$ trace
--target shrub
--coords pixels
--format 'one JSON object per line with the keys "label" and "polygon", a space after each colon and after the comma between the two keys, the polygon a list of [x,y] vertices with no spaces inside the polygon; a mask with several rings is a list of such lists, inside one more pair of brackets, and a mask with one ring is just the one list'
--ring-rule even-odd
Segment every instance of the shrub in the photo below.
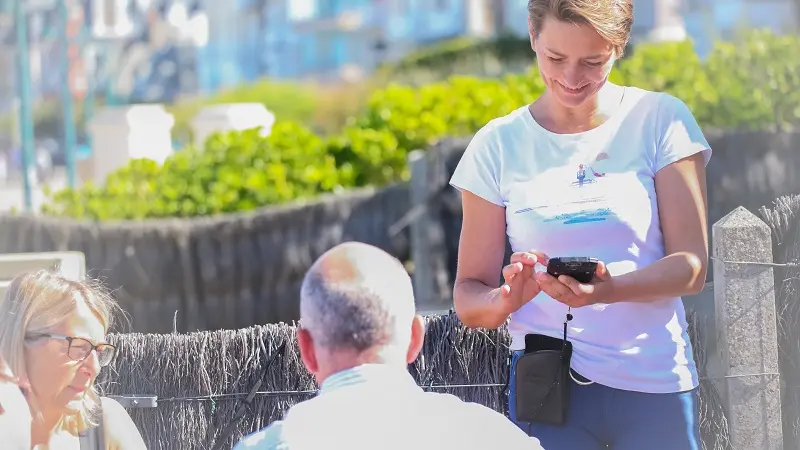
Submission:
{"label": "shrub", "polygon": [[262,104],[282,120],[302,122],[313,115],[316,105],[317,90],[314,86],[295,83],[281,82],[276,82],[269,80],[261,80],[253,83],[244,83],[218,92],[211,96],[199,98],[182,100],[168,107],[169,112],[175,116],[175,124],[173,133],[177,140],[186,143],[191,142],[193,135],[191,122],[200,110],[206,106],[229,103],[253,102]]}
{"label": "shrub", "polygon": [[649,43],[640,44],[632,50],[631,54],[616,66],[612,80],[624,84],[655,91],[667,92],[683,100],[700,122],[705,122],[719,101],[718,90],[709,79],[706,69],[693,49],[691,42]]}
{"label": "shrub", "polygon": [[510,69],[515,70],[529,66],[536,57],[531,51],[529,38],[506,34],[493,39],[479,39],[468,37],[459,37],[443,41],[412,52],[397,61],[388,63],[379,68],[376,77],[380,79],[399,80],[413,84],[445,79],[455,74],[485,75]]}
{"label": "shrub", "polygon": [[508,75],[500,79],[482,79],[460,76],[452,77],[446,82],[435,83],[416,89],[407,86],[393,85],[375,93],[369,101],[365,112],[357,123],[361,128],[386,129],[396,136],[401,147],[407,150],[427,147],[444,135],[459,136],[470,135],[493,118],[509,112],[541,94],[545,88],[536,74],[531,71],[523,75]]}
{"label": "shrub", "polygon": [[709,115],[702,117],[707,124],[718,127],[729,127],[743,129],[791,129],[800,125],[800,35],[777,36],[765,30],[754,30],[749,32],[738,43],[718,42],[706,65],[709,80],[720,93]]}
{"label": "shrub", "polygon": [[331,138],[328,142],[327,150],[329,155],[333,156],[338,172],[340,186],[378,186],[407,177],[406,152],[401,148],[396,136],[387,130],[356,127],[352,126],[346,128],[341,135]]}
{"label": "shrub", "polygon": [[209,138],[202,150],[190,146],[173,154],[161,167],[149,160],[137,159],[108,176],[105,186],[99,187],[90,184],[75,191],[68,189],[56,193],[51,203],[44,208],[45,213],[97,220],[200,216],[251,210],[261,206],[314,196],[322,192],[332,192],[339,188],[353,186],[337,170],[334,157],[328,153],[324,141],[305,128],[292,122],[277,122],[270,136],[262,139],[256,129],[215,135]]}
{"label": "shrub", "polygon": [[[189,148],[175,153],[162,167],[143,161],[135,161],[110,176],[104,187],[87,186],[77,191],[68,190],[57,193],[45,210],[49,214],[96,219],[197,216],[248,210],[357,186],[380,185],[408,178],[406,159],[410,150],[425,148],[446,136],[469,136],[493,118],[501,116],[535,99],[545,90],[535,66],[524,73],[489,79],[459,76],[417,88],[393,83],[371,94],[363,111],[334,136],[320,137],[305,127],[283,119],[275,125],[272,135],[263,139],[254,131],[216,135],[201,149]],[[739,44],[719,43],[705,64],[696,56],[689,42],[639,45],[612,73],[612,81],[673,94],[687,102],[703,127],[747,128],[792,127],[800,124],[800,37],[794,36],[779,37],[763,32],[752,32]]]}

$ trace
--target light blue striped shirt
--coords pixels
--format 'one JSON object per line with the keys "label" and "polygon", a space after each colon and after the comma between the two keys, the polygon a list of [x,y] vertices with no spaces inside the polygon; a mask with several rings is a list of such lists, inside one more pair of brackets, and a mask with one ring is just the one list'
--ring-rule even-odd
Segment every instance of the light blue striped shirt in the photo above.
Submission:
{"label": "light blue striped shirt", "polygon": [[296,450],[337,449],[360,450],[390,449],[427,450],[467,449],[542,450],[537,439],[530,438],[502,414],[476,403],[464,402],[455,395],[425,392],[418,386],[408,372],[384,365],[366,364],[330,376],[322,384],[319,394],[312,399],[295,405],[288,411],[283,420],[274,422],[268,427],[245,438],[233,450]]}

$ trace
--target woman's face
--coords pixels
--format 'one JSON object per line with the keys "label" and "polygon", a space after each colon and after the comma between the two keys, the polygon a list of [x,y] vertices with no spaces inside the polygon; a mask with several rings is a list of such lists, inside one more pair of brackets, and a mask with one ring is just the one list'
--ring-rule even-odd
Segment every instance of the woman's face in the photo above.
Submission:
{"label": "woman's face", "polygon": [[[82,360],[75,361],[74,356],[81,354],[80,347],[86,345],[74,340],[73,347],[70,351],[70,344],[66,339],[42,338],[28,344],[26,348],[26,370],[38,407],[44,410],[66,414],[78,411],[85,395],[89,392],[100,370],[100,365],[96,351],[92,351]],[[101,322],[85,302],[79,301],[74,313],[47,332],[53,334],[85,339],[95,345],[105,342],[105,331]]]}
{"label": "woman's face", "polygon": [[532,46],[537,55],[537,60],[540,73],[548,89],[561,104],[569,108],[574,108],[580,106],[595,95],[605,83],[614,64],[614,55],[613,46],[588,25],[561,21],[548,16],[538,34],[534,33],[532,25],[529,23]]}

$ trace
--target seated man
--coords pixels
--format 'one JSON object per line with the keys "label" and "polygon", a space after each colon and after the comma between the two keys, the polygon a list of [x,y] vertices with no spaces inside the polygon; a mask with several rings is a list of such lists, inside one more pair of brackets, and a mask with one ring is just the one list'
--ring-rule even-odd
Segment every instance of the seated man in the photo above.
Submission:
{"label": "seated man", "polygon": [[400,262],[381,250],[363,243],[345,243],[332,248],[315,262],[305,277],[301,290],[301,318],[297,338],[303,362],[321,387],[316,398],[292,406],[283,419],[246,438],[236,446],[234,450],[389,449],[541,449],[537,440],[529,437],[500,413],[478,404],[464,402],[454,395],[424,392],[416,383],[408,371],[408,365],[414,361],[422,348],[425,331],[422,317],[416,314],[411,280]]}
{"label": "seated man", "polygon": [[31,446],[31,416],[29,406],[20,389],[19,385],[4,360],[0,357],[0,438],[2,438],[2,448],[9,450],[29,450]]}

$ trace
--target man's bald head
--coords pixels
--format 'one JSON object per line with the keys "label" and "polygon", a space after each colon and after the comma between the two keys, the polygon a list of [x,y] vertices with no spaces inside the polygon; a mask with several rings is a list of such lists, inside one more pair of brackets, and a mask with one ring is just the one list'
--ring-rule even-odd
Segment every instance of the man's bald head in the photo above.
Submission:
{"label": "man's bald head", "polygon": [[301,293],[301,320],[303,327],[309,330],[316,344],[329,349],[353,350],[360,352],[375,347],[395,344],[408,346],[415,309],[412,282],[400,261],[374,246],[357,242],[348,242],[336,246],[325,253],[312,265],[303,282]]}

